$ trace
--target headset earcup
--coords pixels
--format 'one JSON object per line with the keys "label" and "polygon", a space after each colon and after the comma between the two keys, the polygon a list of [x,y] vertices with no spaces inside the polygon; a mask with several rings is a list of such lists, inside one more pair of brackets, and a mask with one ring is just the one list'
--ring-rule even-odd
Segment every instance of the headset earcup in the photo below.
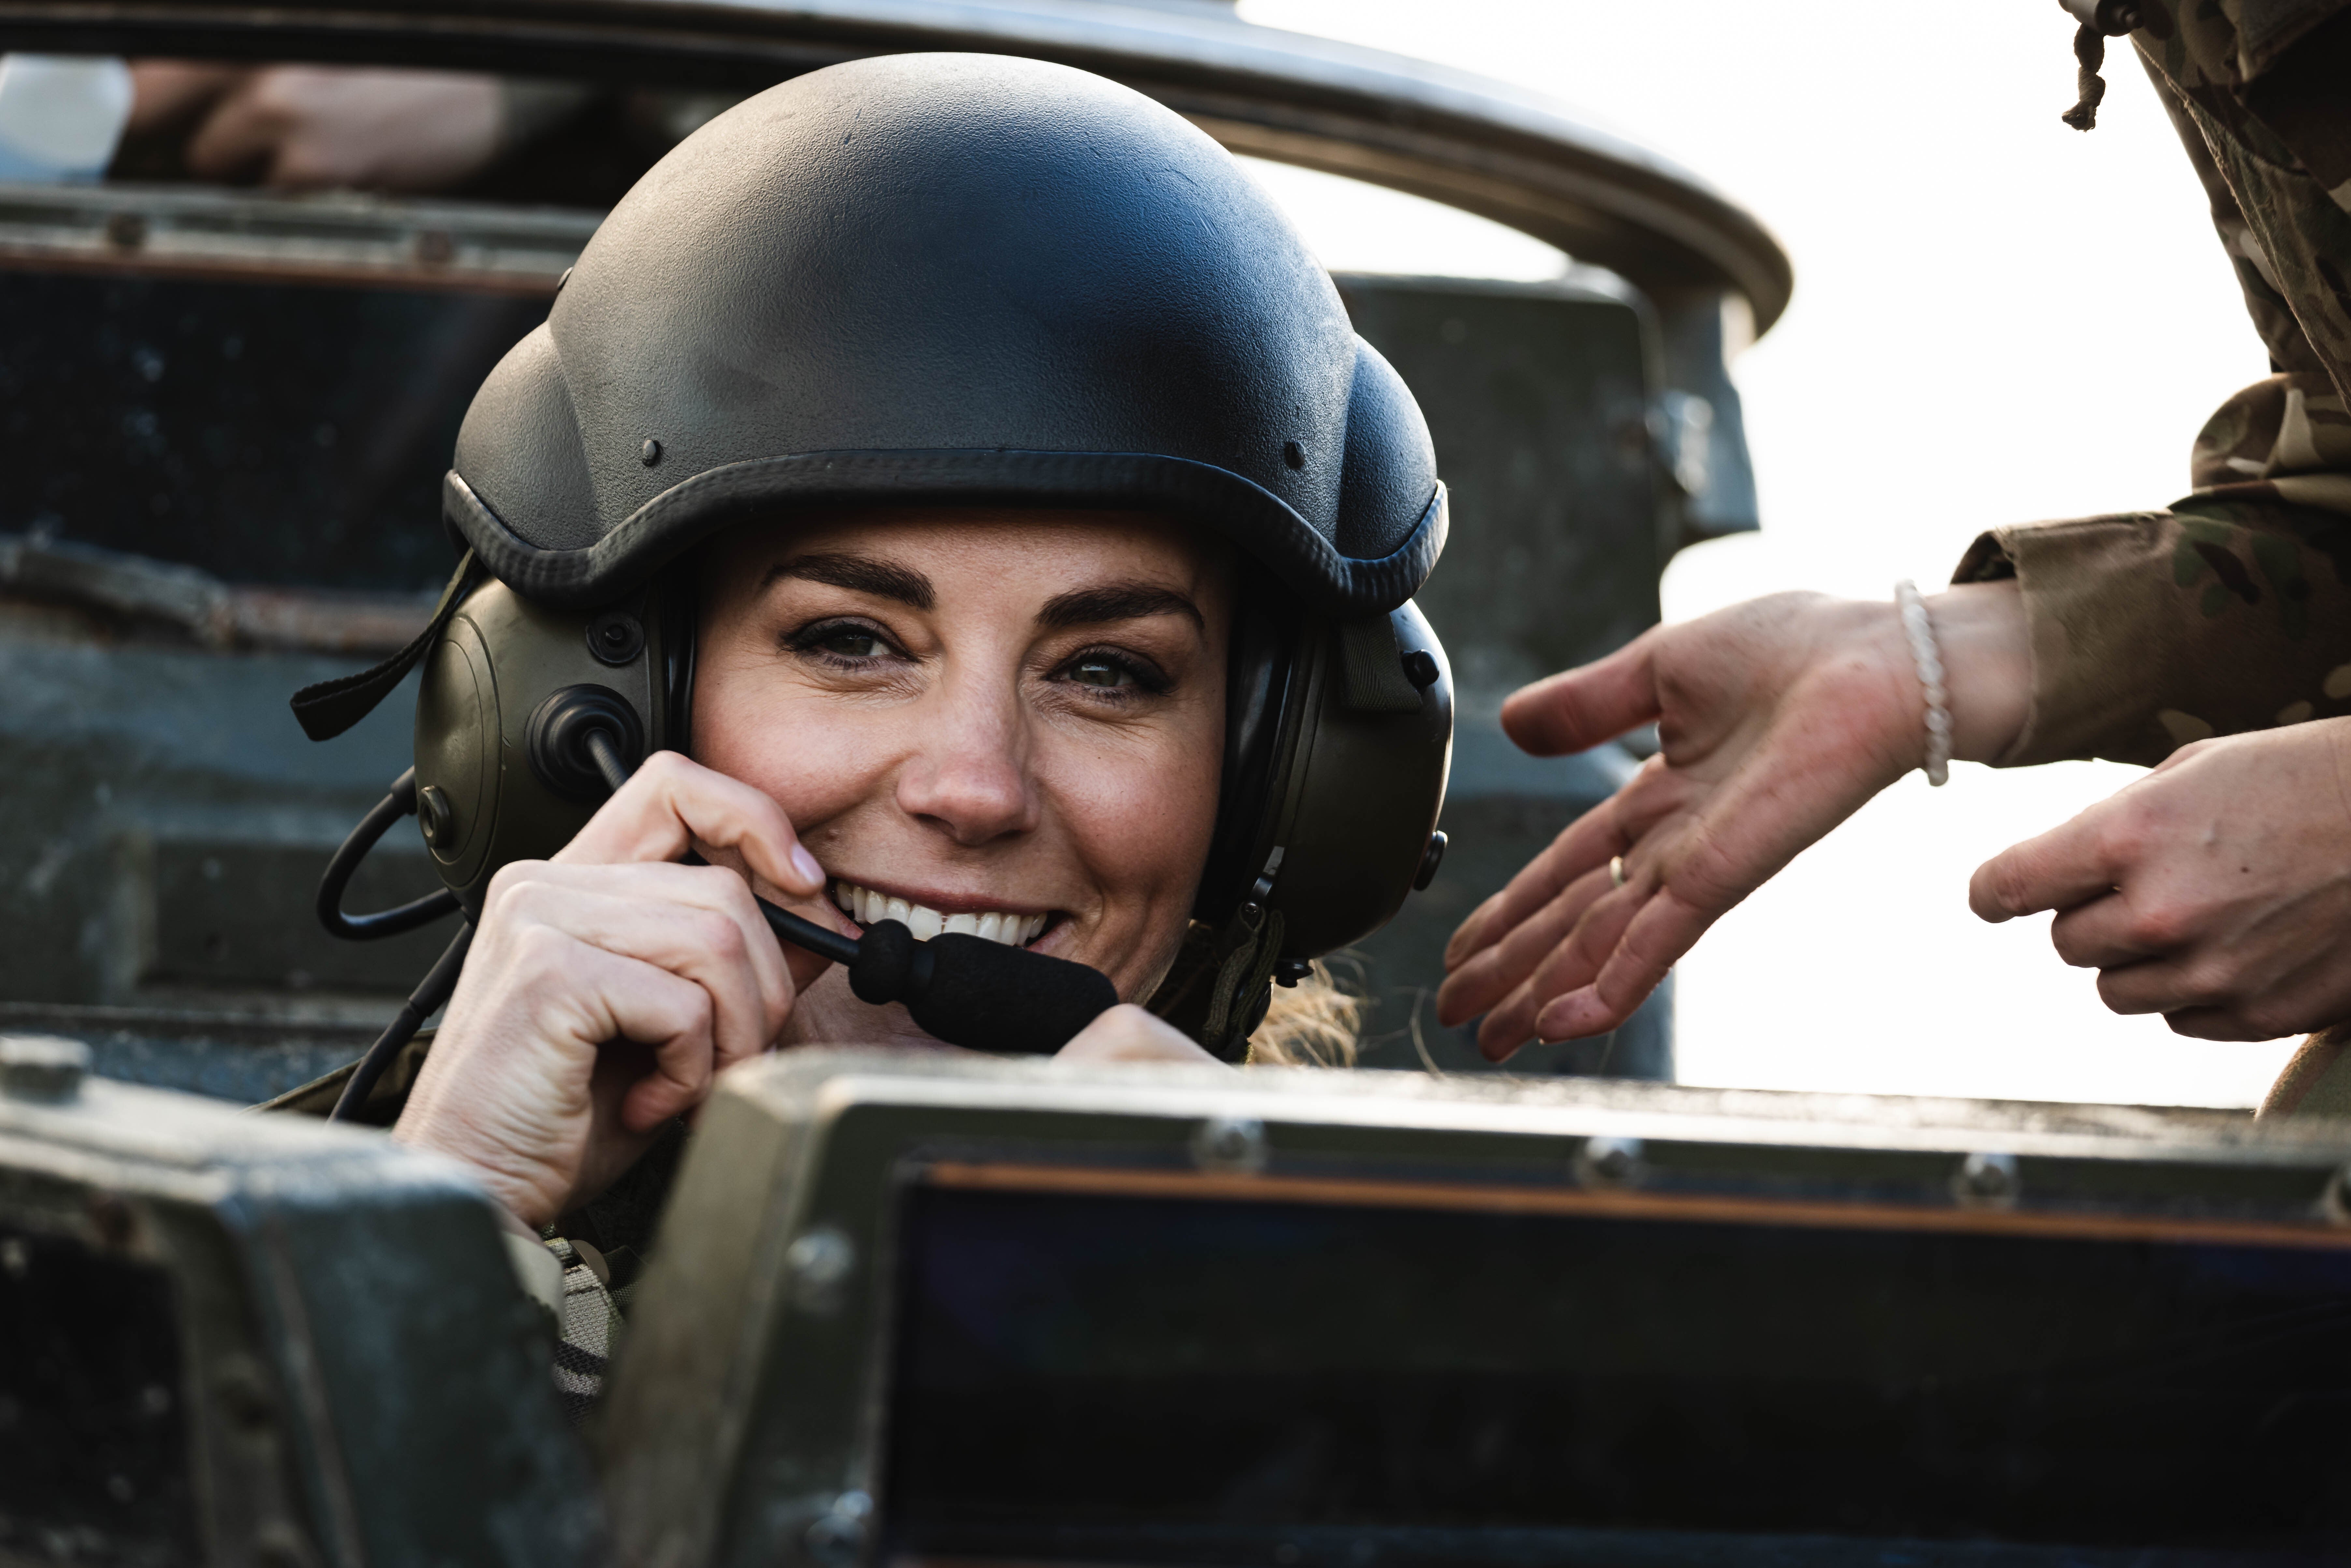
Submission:
{"label": "headset earcup", "polygon": [[1289,749],[1278,846],[1281,856],[1269,903],[1284,916],[1283,958],[1304,961],[1370,936],[1393,917],[1415,886],[1441,810],[1449,770],[1453,719],[1450,673],[1442,645],[1416,606],[1409,602],[1382,618],[1329,629],[1323,639],[1309,717]]}
{"label": "headset earcup", "polygon": [[[529,767],[531,719],[553,693],[574,685],[601,686],[632,707],[656,745],[663,744],[654,643],[639,621],[642,605],[565,612],[524,600],[494,580],[472,591],[426,655],[416,720],[415,752],[419,796],[436,791],[439,830],[429,845],[436,872],[470,915],[478,916],[488,883],[500,868],[517,860],[546,859],[561,850],[592,816],[597,801],[569,797]],[[628,619],[627,635],[611,638],[614,616]]]}

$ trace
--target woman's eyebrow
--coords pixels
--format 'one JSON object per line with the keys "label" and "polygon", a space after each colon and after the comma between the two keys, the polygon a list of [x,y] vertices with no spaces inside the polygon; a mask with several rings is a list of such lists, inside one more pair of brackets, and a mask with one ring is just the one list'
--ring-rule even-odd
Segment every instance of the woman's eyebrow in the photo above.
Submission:
{"label": "woman's eyebrow", "polygon": [[796,578],[902,602],[915,610],[927,612],[935,606],[935,591],[930,580],[922,572],[891,561],[851,553],[814,553],[799,556],[770,568],[761,583],[762,591],[778,580]]}
{"label": "woman's eyebrow", "polygon": [[1059,629],[1118,622],[1171,613],[1186,616],[1199,628],[1205,631],[1205,621],[1194,601],[1183,593],[1163,587],[1136,584],[1120,584],[1072,591],[1050,599],[1038,612],[1037,622],[1041,628]]}

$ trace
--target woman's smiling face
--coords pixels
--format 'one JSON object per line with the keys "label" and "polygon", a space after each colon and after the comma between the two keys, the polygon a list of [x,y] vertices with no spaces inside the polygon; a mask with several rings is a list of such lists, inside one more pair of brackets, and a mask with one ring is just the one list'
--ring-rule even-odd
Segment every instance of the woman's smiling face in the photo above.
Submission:
{"label": "woman's smiling face", "polygon": [[[942,927],[1028,945],[1103,970],[1125,1000],[1144,1000],[1177,952],[1215,825],[1234,570],[1228,551],[1176,523],[1133,514],[937,510],[872,512],[739,529],[708,552],[692,723],[695,759],[771,795],[832,878],[830,907],[794,906],[841,929],[895,916],[925,936]],[[836,967],[814,983],[794,1009],[788,1040],[859,1041],[922,1037],[902,1009],[859,1002]]]}

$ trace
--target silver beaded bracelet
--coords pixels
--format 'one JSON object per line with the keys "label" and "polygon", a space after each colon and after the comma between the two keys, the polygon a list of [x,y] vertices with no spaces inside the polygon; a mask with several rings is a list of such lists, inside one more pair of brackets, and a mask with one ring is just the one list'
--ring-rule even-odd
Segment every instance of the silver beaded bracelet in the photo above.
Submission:
{"label": "silver beaded bracelet", "polygon": [[1896,582],[1894,593],[1925,697],[1926,753],[1923,767],[1931,786],[1939,787],[1947,783],[1952,744],[1952,730],[1943,669],[1926,605],[1913,580],[1906,579]]}

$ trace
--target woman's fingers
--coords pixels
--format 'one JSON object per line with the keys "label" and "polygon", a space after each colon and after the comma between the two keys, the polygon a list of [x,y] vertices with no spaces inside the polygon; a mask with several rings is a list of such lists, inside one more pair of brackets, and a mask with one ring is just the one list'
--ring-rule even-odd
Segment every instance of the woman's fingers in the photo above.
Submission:
{"label": "woman's fingers", "polygon": [[1692,790],[1688,780],[1675,774],[1660,758],[1650,758],[1617,792],[1571,824],[1499,893],[1479,906],[1449,941],[1446,959],[1448,970],[1459,969],[1483,951],[1504,939],[1588,873],[1630,853],[1635,842],[1687,803]]}
{"label": "woman's fingers", "polygon": [[607,1040],[647,1041],[668,1057],[669,1100],[706,1082],[712,1068],[715,1010],[711,991],[657,965],[611,951],[545,925],[534,925],[475,947],[443,1027],[441,1046],[430,1054],[394,1133],[402,1142],[448,1154],[478,1170],[499,1201],[533,1228],[551,1222],[573,1202],[597,1119],[591,1089]]}
{"label": "woman's fingers", "polygon": [[1540,1018],[1552,998],[1588,985],[1600,974],[1656,890],[1646,881],[1635,879],[1621,889],[1600,885],[1566,937],[1541,956],[1510,995],[1493,1009],[1480,1027],[1479,1041],[1481,1051],[1490,1061],[1502,1061],[1530,1040],[1573,1038],[1542,1033]]}
{"label": "woman's fingers", "polygon": [[1662,890],[1644,904],[1627,925],[1593,983],[1552,997],[1534,1018],[1534,1034],[1541,1040],[1583,1039],[1620,1028],[1665,978],[1674,964],[1698,941],[1718,915],[1684,903],[1669,890]]}
{"label": "woman's fingers", "polygon": [[1084,1063],[1123,1062],[1160,1062],[1192,1065],[1222,1064],[1190,1038],[1145,1009],[1131,1003],[1108,1009],[1059,1050],[1054,1058],[1057,1061]]}
{"label": "woman's fingers", "polygon": [[527,924],[548,927],[596,948],[647,963],[704,988],[712,1000],[715,1022],[713,1042],[724,1065],[764,1051],[783,1027],[797,990],[781,952],[740,877],[725,868],[654,864],[590,869],[544,862],[518,862],[503,870],[493,884],[486,915],[513,927]]}
{"label": "woman's fingers", "polygon": [[1569,939],[1590,906],[1614,886],[1604,868],[1590,872],[1570,883],[1549,904],[1507,929],[1507,934],[1453,970],[1439,988],[1436,1009],[1440,1022],[1449,1027],[1491,1010],[1521,986],[1552,951]]}
{"label": "woman's fingers", "polygon": [[695,848],[736,852],[755,873],[778,888],[807,898],[821,894],[827,883],[824,869],[800,842],[780,808],[764,791],[696,764],[677,753],[664,751],[651,756],[556,859],[562,862],[597,864],[677,860]]}
{"label": "woman's fingers", "polygon": [[1612,655],[1521,687],[1506,701],[1500,716],[1503,731],[1522,749],[1535,756],[1556,756],[1589,749],[1660,716],[1654,659],[1660,629],[1653,629]]}

